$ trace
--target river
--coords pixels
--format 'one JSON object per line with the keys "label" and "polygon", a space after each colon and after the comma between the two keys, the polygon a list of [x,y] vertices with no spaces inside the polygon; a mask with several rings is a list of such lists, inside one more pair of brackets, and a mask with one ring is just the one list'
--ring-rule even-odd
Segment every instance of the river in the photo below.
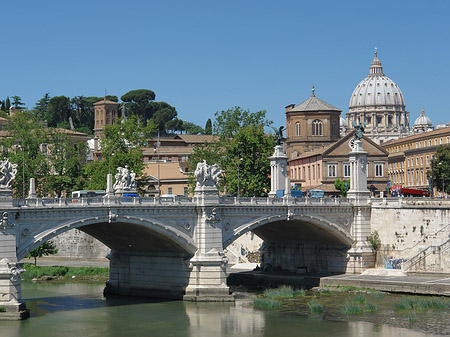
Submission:
{"label": "river", "polygon": [[108,336],[112,337],[145,336],[179,336],[202,337],[241,336],[281,337],[294,336],[344,336],[365,337],[378,336],[383,337],[392,336],[401,337],[438,336],[409,329],[394,327],[389,325],[368,323],[360,321],[340,322],[302,316],[295,313],[254,309],[252,296],[239,296],[235,303],[200,303],[143,299],[128,297],[105,299],[102,294],[104,284],[75,283],[30,283],[22,282],[23,295],[32,316],[26,321],[0,321],[0,337],[50,337],[54,336],[73,337]]}

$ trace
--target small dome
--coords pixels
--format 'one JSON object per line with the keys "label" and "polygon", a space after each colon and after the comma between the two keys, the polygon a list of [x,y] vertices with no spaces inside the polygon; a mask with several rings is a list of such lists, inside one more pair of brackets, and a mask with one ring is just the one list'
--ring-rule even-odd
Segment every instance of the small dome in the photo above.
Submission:
{"label": "small dome", "polygon": [[340,126],[346,128],[348,127],[346,120],[342,117],[340,117]]}
{"label": "small dome", "polygon": [[377,51],[376,50],[374,59],[371,63],[370,71],[369,75],[358,84],[354,90],[350,99],[349,108],[359,108],[367,106],[393,106],[397,108],[395,110],[405,111],[405,103],[403,95],[400,89],[394,81],[384,75],[382,65],[377,55]]}
{"label": "small dome", "polygon": [[433,125],[429,117],[426,116],[423,107],[420,113],[420,115],[415,121],[413,127],[432,127]]}

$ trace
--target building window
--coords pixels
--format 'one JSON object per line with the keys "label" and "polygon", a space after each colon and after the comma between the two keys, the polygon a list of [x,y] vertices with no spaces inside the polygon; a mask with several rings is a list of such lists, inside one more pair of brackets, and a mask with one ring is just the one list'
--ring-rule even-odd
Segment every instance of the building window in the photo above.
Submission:
{"label": "building window", "polygon": [[168,194],[172,194],[173,190],[172,191],[172,187],[168,187]]}
{"label": "building window", "polygon": [[187,198],[188,194],[188,187],[184,187],[184,196],[186,196]]}
{"label": "building window", "polygon": [[423,165],[423,156],[421,156],[420,159],[420,164]]}
{"label": "building window", "polygon": [[410,167],[410,158],[408,158],[407,163],[407,167]]}
{"label": "building window", "polygon": [[315,175],[316,177],[315,170],[315,165],[312,165],[313,180],[317,179],[316,178]]}
{"label": "building window", "polygon": [[312,123],[312,135],[315,136],[321,136],[322,134],[322,122],[319,120],[314,120]]}
{"label": "building window", "polygon": [[317,164],[317,179],[320,179],[320,175],[321,177],[320,172],[320,164]]}
{"label": "building window", "polygon": [[427,155],[426,158],[426,164],[430,164],[429,155]]}
{"label": "building window", "polygon": [[416,160],[416,166],[419,166],[419,158],[417,155]]}
{"label": "building window", "polygon": [[432,143],[432,142],[430,139],[428,143],[429,145],[430,147]]}
{"label": "building window", "polygon": [[337,168],[337,164],[328,164],[328,177],[336,177]]}
{"label": "building window", "polygon": [[337,126],[336,122],[333,122],[332,125],[332,135],[335,136],[337,135]]}
{"label": "building window", "polygon": [[438,141],[436,137],[435,141],[435,145],[438,145]]}
{"label": "building window", "polygon": [[348,163],[344,163],[343,165],[344,177],[350,177],[350,164]]}
{"label": "building window", "polygon": [[300,136],[301,135],[300,130],[300,122],[296,122],[295,127],[295,134],[296,136]]}
{"label": "building window", "polygon": [[383,177],[383,163],[375,163],[375,176],[378,177]]}

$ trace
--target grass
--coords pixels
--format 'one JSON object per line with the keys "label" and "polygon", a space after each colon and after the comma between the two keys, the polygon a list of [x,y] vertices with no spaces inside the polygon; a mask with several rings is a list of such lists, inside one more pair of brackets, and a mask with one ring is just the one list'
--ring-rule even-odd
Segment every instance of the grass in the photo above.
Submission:
{"label": "grass", "polygon": [[366,297],[363,295],[355,295],[352,300],[354,301],[352,302],[361,303],[366,303]]}
{"label": "grass", "polygon": [[292,287],[283,285],[277,288],[265,289],[263,295],[268,298],[284,298],[293,297],[294,295],[294,291]]}
{"label": "grass", "polygon": [[374,291],[370,293],[371,297],[376,298],[384,298],[386,295],[386,293],[381,291]]}
{"label": "grass", "polygon": [[277,309],[281,308],[282,305],[276,300],[272,298],[262,298],[254,300],[254,306],[255,308],[268,309]]}
{"label": "grass", "polygon": [[412,323],[417,322],[417,318],[415,314],[413,313],[409,313],[408,316],[409,323],[410,322]]}
{"label": "grass", "polygon": [[40,278],[44,276],[59,277],[85,276],[104,275],[109,275],[109,268],[91,267],[48,267],[35,266],[32,264],[24,264],[23,267],[26,271],[26,272],[22,274],[22,280],[31,280],[35,278]]}
{"label": "grass", "polygon": [[313,299],[308,304],[309,307],[312,314],[319,314],[323,313],[323,308],[322,304],[320,304],[317,300]]}
{"label": "grass", "polygon": [[343,308],[342,312],[347,315],[356,314],[361,314],[365,312],[376,312],[377,308],[376,304],[372,303],[367,303],[366,305],[362,306],[361,304],[355,303],[346,303]]}
{"label": "grass", "polygon": [[410,298],[405,299],[395,305],[397,310],[418,310],[439,309],[443,309],[450,308],[450,303],[441,299],[437,298],[431,298],[427,299],[423,298]]}
{"label": "grass", "polygon": [[298,290],[294,290],[294,296],[297,297],[306,296],[306,291],[303,289],[296,289]]}
{"label": "grass", "polygon": [[320,294],[323,295],[330,295],[333,293],[329,290],[325,290],[327,289],[323,290],[320,290]]}

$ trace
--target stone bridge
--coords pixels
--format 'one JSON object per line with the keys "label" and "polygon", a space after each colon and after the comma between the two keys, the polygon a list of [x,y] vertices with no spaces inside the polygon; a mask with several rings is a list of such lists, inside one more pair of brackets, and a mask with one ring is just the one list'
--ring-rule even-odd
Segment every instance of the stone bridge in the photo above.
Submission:
{"label": "stone bridge", "polygon": [[349,199],[245,198],[221,198],[216,194],[198,194],[193,198],[148,198],[112,197],[77,199],[3,199],[0,204],[3,215],[0,227],[0,258],[3,268],[0,272],[0,307],[19,303],[18,310],[22,310],[20,287],[20,266],[15,264],[41,244],[66,231],[76,228],[96,238],[111,248],[110,261],[110,277],[105,289],[106,293],[155,296],[191,300],[204,300],[227,301],[233,299],[226,284],[225,272],[227,261],[223,251],[232,242],[248,231],[252,231],[264,240],[264,266],[278,266],[285,270],[296,271],[300,269],[312,272],[332,272],[359,271],[363,266],[361,262],[358,266],[348,259],[347,254],[354,242],[356,208]]}

